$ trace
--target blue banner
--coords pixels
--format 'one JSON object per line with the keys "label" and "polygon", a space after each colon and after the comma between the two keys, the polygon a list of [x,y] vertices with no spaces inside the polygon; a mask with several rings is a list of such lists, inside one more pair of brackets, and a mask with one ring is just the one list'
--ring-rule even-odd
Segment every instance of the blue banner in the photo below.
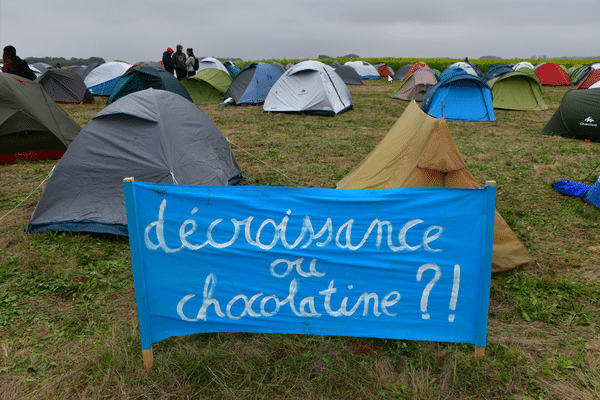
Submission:
{"label": "blue banner", "polygon": [[495,203],[495,185],[481,189],[413,188],[374,190],[351,190],[275,187],[186,186],[125,181],[124,185],[136,296],[143,349],[151,349],[151,344],[170,337],[206,332],[254,332],[357,336],[470,343],[483,348],[486,341]]}

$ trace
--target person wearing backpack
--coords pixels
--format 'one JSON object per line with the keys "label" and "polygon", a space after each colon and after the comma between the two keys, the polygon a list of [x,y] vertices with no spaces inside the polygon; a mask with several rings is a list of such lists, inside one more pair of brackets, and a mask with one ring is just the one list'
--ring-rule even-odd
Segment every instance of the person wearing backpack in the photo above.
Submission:
{"label": "person wearing backpack", "polygon": [[183,52],[183,48],[182,45],[177,45],[175,54],[174,52],[172,56],[175,66],[175,70],[177,79],[180,80],[187,76],[186,56]]}
{"label": "person wearing backpack", "polygon": [[187,76],[190,77],[195,75],[199,67],[199,63],[193,52],[193,48],[188,48],[186,51],[188,57],[186,61],[187,71]]}

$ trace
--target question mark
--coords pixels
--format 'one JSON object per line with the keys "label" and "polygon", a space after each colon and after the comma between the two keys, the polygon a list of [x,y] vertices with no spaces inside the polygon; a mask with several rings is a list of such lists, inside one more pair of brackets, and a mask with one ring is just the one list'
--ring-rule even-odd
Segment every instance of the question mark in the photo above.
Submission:
{"label": "question mark", "polygon": [[435,264],[431,263],[427,263],[420,267],[417,273],[417,281],[421,282],[422,275],[424,271],[431,269],[435,271],[435,275],[433,279],[428,283],[423,292],[421,299],[421,303],[420,308],[423,313],[422,318],[427,320],[431,317],[427,312],[428,298],[430,292],[435,284],[439,279],[441,275],[441,271],[439,267]]}

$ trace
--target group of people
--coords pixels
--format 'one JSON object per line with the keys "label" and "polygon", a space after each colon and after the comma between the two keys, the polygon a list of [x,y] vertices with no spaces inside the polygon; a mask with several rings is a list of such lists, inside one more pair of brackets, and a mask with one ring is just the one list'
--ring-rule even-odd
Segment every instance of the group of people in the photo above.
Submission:
{"label": "group of people", "polygon": [[176,75],[177,79],[180,80],[186,77],[193,76],[196,74],[198,64],[192,48],[188,48],[186,51],[187,55],[183,53],[183,45],[177,45],[175,53],[170,46],[163,54],[162,60],[164,69]]}

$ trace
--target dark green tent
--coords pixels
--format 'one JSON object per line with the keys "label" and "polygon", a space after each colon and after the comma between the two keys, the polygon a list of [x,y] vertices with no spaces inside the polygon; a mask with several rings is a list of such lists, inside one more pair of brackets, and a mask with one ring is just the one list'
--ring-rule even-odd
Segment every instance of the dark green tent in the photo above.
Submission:
{"label": "dark green tent", "polygon": [[559,107],[540,133],[548,135],[558,135],[571,138],[575,137],[600,139],[600,88],[596,89],[587,89],[583,90],[571,89],[564,94]]}
{"label": "dark green tent", "polygon": [[201,104],[218,103],[223,101],[224,95],[228,89],[232,81],[231,77],[228,73],[218,69],[212,68],[207,68],[200,71],[195,75],[191,77],[185,78],[180,81],[187,91],[195,104]]}
{"label": "dark green tent", "polygon": [[547,110],[548,108],[542,96],[542,87],[538,80],[527,74],[517,71],[512,71],[486,81],[492,89],[493,103],[493,108],[513,110]]}
{"label": "dark green tent", "polygon": [[120,98],[132,93],[150,88],[170,91],[180,95],[190,101],[193,101],[184,86],[172,74],[162,68],[158,68],[148,65],[141,66],[136,66],[131,68],[122,75],[116,83],[107,100],[107,104],[114,102]]}
{"label": "dark green tent", "polygon": [[0,163],[10,163],[20,158],[29,160],[48,159],[60,158],[82,128],[55,102],[39,83],[28,80],[12,74],[0,73]]}

